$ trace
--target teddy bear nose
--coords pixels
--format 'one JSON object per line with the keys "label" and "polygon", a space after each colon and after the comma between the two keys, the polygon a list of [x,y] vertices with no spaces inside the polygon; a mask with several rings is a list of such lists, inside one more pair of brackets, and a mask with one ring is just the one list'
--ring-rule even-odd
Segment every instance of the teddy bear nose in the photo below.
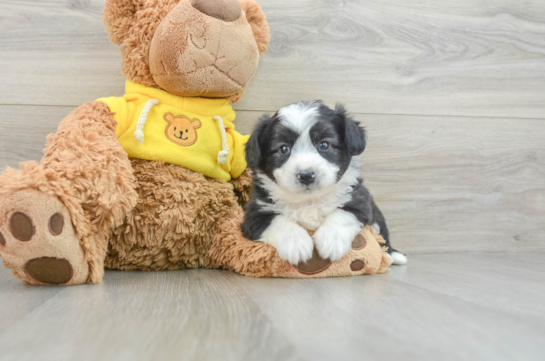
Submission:
{"label": "teddy bear nose", "polygon": [[191,4],[194,8],[207,15],[227,22],[231,22],[236,20],[240,17],[242,12],[241,7],[239,0],[192,0]]}

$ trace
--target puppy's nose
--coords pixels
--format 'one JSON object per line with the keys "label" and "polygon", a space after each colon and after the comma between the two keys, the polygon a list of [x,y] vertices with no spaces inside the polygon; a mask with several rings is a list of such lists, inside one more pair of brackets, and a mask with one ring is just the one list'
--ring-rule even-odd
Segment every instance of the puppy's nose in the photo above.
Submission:
{"label": "puppy's nose", "polygon": [[231,22],[236,20],[240,17],[242,12],[240,2],[239,0],[192,0],[191,4],[194,8],[207,15],[227,22]]}
{"label": "puppy's nose", "polygon": [[301,171],[298,176],[299,181],[303,184],[308,185],[314,182],[315,178],[315,174],[314,171],[310,170],[303,170],[305,171]]}

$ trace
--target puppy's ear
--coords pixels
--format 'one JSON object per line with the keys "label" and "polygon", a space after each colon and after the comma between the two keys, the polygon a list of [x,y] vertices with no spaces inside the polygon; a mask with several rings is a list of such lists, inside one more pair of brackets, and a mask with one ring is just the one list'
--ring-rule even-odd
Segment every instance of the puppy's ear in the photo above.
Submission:
{"label": "puppy's ear", "polygon": [[253,131],[245,147],[246,159],[247,164],[252,170],[256,170],[261,162],[262,152],[262,142],[263,134],[269,123],[271,119],[271,116],[264,114],[259,118],[258,122]]}
{"label": "puppy's ear", "polygon": [[353,119],[348,115],[346,110],[342,104],[336,104],[335,111],[342,120],[344,124],[345,130],[345,143],[348,149],[352,154],[353,156],[361,154],[364,150],[366,145],[366,137],[364,129],[360,127],[359,123]]}

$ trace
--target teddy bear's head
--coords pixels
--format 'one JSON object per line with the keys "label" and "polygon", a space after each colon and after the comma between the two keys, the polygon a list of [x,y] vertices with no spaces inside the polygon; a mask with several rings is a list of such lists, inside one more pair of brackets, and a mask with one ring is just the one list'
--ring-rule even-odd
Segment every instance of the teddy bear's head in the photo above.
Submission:
{"label": "teddy bear's head", "polygon": [[259,5],[253,0],[106,0],[103,17],[112,42],[122,46],[122,72],[128,80],[150,87],[160,88],[179,96],[197,96],[215,98],[227,98],[234,102],[238,101],[257,68],[260,54],[266,51],[270,36],[266,19]]}

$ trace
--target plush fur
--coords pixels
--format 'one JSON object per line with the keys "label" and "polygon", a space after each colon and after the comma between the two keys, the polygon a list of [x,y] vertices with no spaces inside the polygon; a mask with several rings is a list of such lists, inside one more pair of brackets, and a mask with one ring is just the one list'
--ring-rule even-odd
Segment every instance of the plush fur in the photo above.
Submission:
{"label": "plush fur", "polygon": [[[56,133],[48,136],[44,157],[39,165],[34,162],[22,163],[20,171],[8,168],[0,178],[0,255],[16,276],[31,284],[49,284],[52,279],[52,270],[29,268],[29,261],[47,259],[41,265],[49,264],[72,274],[70,281],[61,284],[101,283],[105,267],[126,270],[153,270],[194,268],[203,266],[219,220],[248,199],[251,181],[248,171],[230,182],[215,180],[175,165],[143,160],[130,160],[117,139],[115,121],[107,106],[100,102],[90,102],[76,109],[61,122]],[[233,27],[234,32],[220,43],[223,53],[213,62],[219,69],[232,63],[244,63],[243,67],[228,69],[206,83],[198,73],[186,73],[183,67],[170,69],[177,81],[158,84],[150,67],[150,60],[159,53],[164,57],[187,56],[198,63],[207,58],[205,52],[191,52],[184,45],[189,37],[198,43],[197,36],[212,42],[222,38],[223,20],[199,12],[190,4],[198,0],[106,0],[103,16],[111,41],[122,46],[122,73],[131,81],[184,96],[203,95],[238,100],[256,69],[259,52],[265,51],[270,34],[265,17],[258,4],[251,0],[240,2],[240,15]],[[31,240],[25,243],[17,239],[17,230],[13,231],[13,216],[22,212],[35,229]],[[63,215],[64,230],[56,236],[47,227],[54,214]],[[177,33],[177,40],[152,49],[153,39],[164,39],[164,34],[156,35],[160,26],[164,33]],[[236,86],[229,89],[230,78],[238,79]],[[190,84],[187,89],[179,88],[180,84]],[[162,22],[171,15],[172,21]],[[216,0],[210,6],[222,4]]]}
{"label": "plush fur", "polygon": [[[138,198],[136,205],[126,214],[124,223],[113,230],[105,263],[106,268],[126,270],[171,270],[203,267],[205,256],[213,239],[218,221],[226,216],[238,203],[231,183],[219,180],[208,179],[200,174],[175,165],[134,159],[131,163],[134,169],[135,187],[138,193],[147,196]],[[249,177],[248,172],[241,177]]]}
{"label": "plush fur", "polygon": [[[202,13],[192,6],[192,0],[106,0],[103,19],[112,42],[122,46],[121,51],[123,59],[122,72],[127,79],[146,86],[164,89],[176,95],[187,96],[225,97],[235,102],[240,99],[249,81],[257,68],[257,55],[266,51],[270,38],[268,24],[261,8],[254,0],[242,0],[240,4],[244,15],[237,20],[235,26],[226,26],[224,22]],[[212,76],[208,73],[211,69],[215,72]],[[251,56],[254,47],[256,54]],[[212,2],[216,7],[219,2]]]}
{"label": "plush fur", "polygon": [[[272,117],[266,115],[261,118],[249,140],[246,149],[247,161],[254,175],[252,198],[245,208],[246,214],[242,227],[244,236],[255,241],[260,240],[274,246],[282,258],[296,265],[310,259],[315,246],[321,257],[335,261],[341,259],[350,249],[351,243],[362,227],[377,224],[391,254],[388,229],[384,218],[369,192],[363,185],[361,174],[361,154],[365,148],[365,131],[346,112],[340,104],[332,110],[319,101],[297,103],[282,108]],[[308,235],[307,230],[316,231],[312,236]]]}

